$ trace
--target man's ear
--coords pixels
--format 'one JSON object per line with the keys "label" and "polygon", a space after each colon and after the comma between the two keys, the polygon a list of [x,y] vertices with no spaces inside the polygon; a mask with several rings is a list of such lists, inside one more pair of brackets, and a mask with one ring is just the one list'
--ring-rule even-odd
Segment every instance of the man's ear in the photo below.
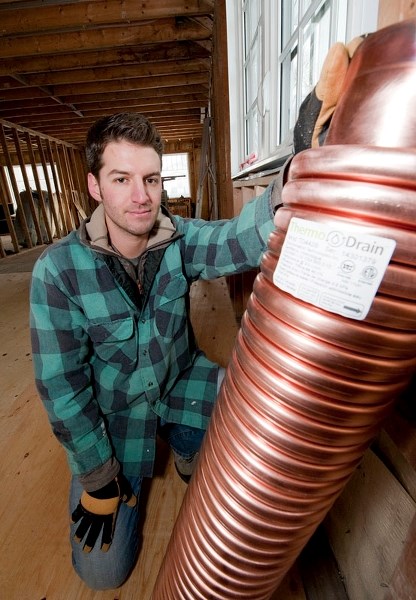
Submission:
{"label": "man's ear", "polygon": [[101,202],[102,200],[100,189],[98,181],[95,176],[91,173],[89,171],[88,176],[88,189],[90,194],[97,202]]}

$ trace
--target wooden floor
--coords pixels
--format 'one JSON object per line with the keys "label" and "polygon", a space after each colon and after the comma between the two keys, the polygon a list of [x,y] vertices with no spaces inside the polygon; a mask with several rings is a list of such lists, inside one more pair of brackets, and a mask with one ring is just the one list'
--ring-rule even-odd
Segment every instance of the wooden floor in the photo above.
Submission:
{"label": "wooden floor", "polygon": [[[2,458],[0,468],[0,549],[1,555],[0,578],[0,598],[11,600],[148,600],[150,596],[186,487],[176,474],[166,448],[161,448],[165,466],[151,482],[146,491],[147,500],[146,517],[143,530],[143,549],[136,567],[129,580],[118,590],[103,592],[90,591],[72,571],[68,533],[67,497],[69,477],[64,454],[53,436],[34,387],[28,330],[28,295],[32,265],[42,249],[36,248],[0,260],[0,454]],[[210,357],[226,366],[237,330],[225,280],[212,282],[200,282],[192,289],[192,316],[197,336]],[[296,566],[286,578],[273,600],[306,600]]]}

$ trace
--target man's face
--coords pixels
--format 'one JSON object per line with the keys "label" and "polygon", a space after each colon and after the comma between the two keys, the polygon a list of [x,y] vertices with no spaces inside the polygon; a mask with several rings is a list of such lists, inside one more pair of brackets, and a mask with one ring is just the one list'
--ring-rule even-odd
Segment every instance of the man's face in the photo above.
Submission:
{"label": "man's face", "polygon": [[89,172],[88,177],[88,185],[90,193],[94,199],[103,204],[106,217],[107,226],[111,241],[120,251],[128,256],[128,248],[146,243],[148,236],[154,225],[160,208],[162,187],[161,174],[161,161],[156,151],[150,147],[140,146],[124,141],[108,143],[103,153],[102,164],[98,179]]}

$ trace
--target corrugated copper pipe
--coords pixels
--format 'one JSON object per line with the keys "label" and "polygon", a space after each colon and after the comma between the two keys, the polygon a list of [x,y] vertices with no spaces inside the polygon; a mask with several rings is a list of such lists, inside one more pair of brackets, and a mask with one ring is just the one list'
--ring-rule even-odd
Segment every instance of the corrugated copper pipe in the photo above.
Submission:
{"label": "corrugated copper pipe", "polygon": [[[152,595],[152,600],[226,600],[231,599],[268,600],[344,487],[401,391],[405,388],[416,367],[416,233],[416,151],[415,147],[416,123],[412,111],[406,111],[406,126],[402,128],[403,101],[413,107],[416,93],[415,21],[395,25],[369,36],[354,55],[341,104],[337,109],[324,147],[294,156],[283,192],[284,207],[277,212],[277,227],[271,238],[253,288],[214,412],[204,441],[199,464],[189,486]],[[280,288],[274,279],[293,218],[339,231],[351,228],[355,235],[394,240],[395,250],[367,315],[361,319],[338,314]],[[395,128],[394,117],[401,122]]]}

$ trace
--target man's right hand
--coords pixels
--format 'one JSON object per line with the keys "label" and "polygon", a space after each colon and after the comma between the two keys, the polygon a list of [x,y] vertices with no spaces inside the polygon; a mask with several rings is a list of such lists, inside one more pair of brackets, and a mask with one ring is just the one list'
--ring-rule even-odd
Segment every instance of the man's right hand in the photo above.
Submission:
{"label": "man's right hand", "polygon": [[102,530],[101,545],[101,551],[107,552],[112,542],[115,523],[120,502],[124,502],[128,506],[132,508],[137,505],[137,497],[134,495],[129,483],[120,473],[109,483],[96,491],[90,492],[83,491],[78,505],[72,514],[71,518],[73,523],[80,522],[73,537],[79,544],[86,537],[83,549],[84,552],[90,552],[95,545]]}

